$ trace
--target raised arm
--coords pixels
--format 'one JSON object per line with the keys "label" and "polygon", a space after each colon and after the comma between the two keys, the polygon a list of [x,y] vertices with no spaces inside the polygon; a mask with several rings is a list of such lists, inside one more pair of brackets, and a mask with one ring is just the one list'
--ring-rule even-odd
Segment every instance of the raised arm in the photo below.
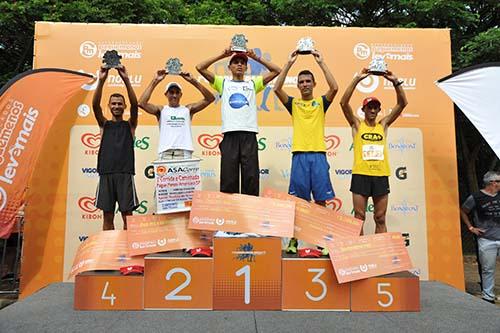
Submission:
{"label": "raised arm", "polygon": [[127,92],[129,100],[130,106],[130,115],[129,122],[133,131],[137,127],[138,119],[138,103],[136,95],[133,89],[125,66],[120,65],[117,70],[125,85]]}
{"label": "raised arm", "polygon": [[384,76],[387,80],[391,81],[394,87],[397,96],[397,100],[396,104],[392,109],[390,113],[385,117],[381,119],[380,123],[385,129],[391,125],[400,115],[408,103],[402,84],[403,82],[398,80],[398,78],[392,72],[388,71]]}
{"label": "raised arm", "polygon": [[324,61],[323,57],[319,51],[315,50],[312,53],[316,61],[323,72],[329,88],[325,95],[326,99],[330,102],[332,102],[334,98],[338,91],[338,85],[333,75]]}
{"label": "raised arm", "polygon": [[191,117],[196,113],[202,110],[215,100],[214,96],[208,89],[195,79],[193,77],[189,72],[183,72],[179,75],[201,92],[204,98],[197,102],[190,104],[186,106],[190,111]]}
{"label": "raised arm", "polygon": [[298,54],[297,50],[294,50],[289,56],[288,61],[283,68],[276,81],[274,86],[274,90],[280,101],[285,105],[287,104],[288,100],[288,96],[282,88],[288,73],[290,69],[295,62],[298,56]]}
{"label": "raised arm", "polygon": [[222,53],[216,56],[210,58],[200,63],[196,66],[197,71],[206,79],[211,83],[213,83],[215,79],[215,74],[212,72],[208,70],[208,67],[212,65],[214,63],[220,60],[230,56],[233,52],[229,49],[231,48],[225,48]]}
{"label": "raised arm", "polygon": [[269,72],[263,75],[263,81],[264,85],[265,85],[271,81],[277,76],[280,74],[281,69],[276,65],[269,61],[268,61],[261,57],[257,56],[253,49],[249,49],[247,52],[247,56],[260,63],[266,67],[269,71]]}
{"label": "raised arm", "polygon": [[155,105],[148,102],[150,98],[152,93],[156,87],[166,76],[166,69],[159,69],[155,74],[152,80],[146,89],[141,96],[139,100],[139,107],[146,111],[146,112],[156,116],[158,119],[160,114],[162,107],[158,105]]}
{"label": "raised arm", "polygon": [[107,120],[104,116],[101,106],[102,93],[103,87],[108,75],[109,69],[103,66],[100,69],[99,74],[98,83],[95,91],[93,96],[92,105],[93,112],[98,124],[100,128],[103,128],[104,124]]}
{"label": "raised arm", "polygon": [[357,131],[358,127],[359,127],[360,121],[355,115],[351,106],[350,105],[350,100],[355,89],[358,83],[369,75],[367,68],[363,68],[360,72],[356,74],[344,93],[341,99],[340,104],[345,117],[349,124],[353,129]]}

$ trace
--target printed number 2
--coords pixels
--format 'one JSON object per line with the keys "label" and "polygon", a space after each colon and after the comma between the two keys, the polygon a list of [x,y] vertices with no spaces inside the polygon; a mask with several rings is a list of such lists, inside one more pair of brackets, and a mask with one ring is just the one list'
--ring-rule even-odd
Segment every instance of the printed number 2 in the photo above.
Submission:
{"label": "printed number 2", "polygon": [[239,276],[244,275],[244,303],[246,304],[250,304],[250,265],[246,265],[234,273],[236,274],[234,275]]}
{"label": "printed number 2", "polygon": [[379,300],[377,301],[380,306],[385,308],[391,306],[394,300],[393,296],[390,292],[386,290],[382,290],[383,287],[389,287],[392,285],[389,283],[378,283],[377,286],[377,291],[379,295],[385,295],[388,297],[388,301],[385,303],[384,303]]}
{"label": "printed number 2", "polygon": [[166,280],[168,281],[171,279],[172,275],[176,273],[180,273],[184,275],[186,279],[184,282],[165,296],[165,300],[182,301],[190,301],[192,300],[192,296],[188,295],[183,296],[181,295],[177,295],[178,293],[189,285],[191,281],[191,277],[190,272],[183,268],[174,268],[170,270],[169,270],[166,275]]}
{"label": "printed number 2", "polygon": [[107,282],[106,280],[103,291],[102,292],[101,299],[104,300],[110,300],[111,307],[112,306],[114,306],[114,302],[116,299],[116,298],[113,293],[109,296],[106,296],[107,291],[109,284],[108,280]]}
{"label": "printed number 2", "polygon": [[322,287],[322,291],[320,295],[318,296],[312,296],[307,290],[305,293],[308,299],[312,301],[316,302],[320,301],[324,299],[327,293],[327,287],[324,281],[320,279],[320,278],[325,271],[325,269],[321,268],[311,268],[307,270],[309,271],[307,272],[318,273],[313,277],[312,281],[313,283],[317,283],[321,285]]}

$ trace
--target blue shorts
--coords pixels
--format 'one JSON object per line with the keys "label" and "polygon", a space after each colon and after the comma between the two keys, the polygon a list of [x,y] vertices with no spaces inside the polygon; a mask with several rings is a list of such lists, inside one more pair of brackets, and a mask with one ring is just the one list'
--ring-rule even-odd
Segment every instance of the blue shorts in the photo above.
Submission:
{"label": "blue shorts", "polygon": [[329,171],[330,167],[327,161],[325,152],[295,152],[292,157],[292,162],[289,191],[289,194],[296,196],[305,200],[311,201],[311,191],[315,201],[325,201],[334,198],[335,194],[331,183]]}

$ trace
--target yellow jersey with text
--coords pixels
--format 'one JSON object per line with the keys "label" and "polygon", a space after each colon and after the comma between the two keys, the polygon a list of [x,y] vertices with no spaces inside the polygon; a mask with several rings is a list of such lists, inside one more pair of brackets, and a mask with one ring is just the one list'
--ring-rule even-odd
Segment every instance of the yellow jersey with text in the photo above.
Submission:
{"label": "yellow jersey with text", "polygon": [[353,141],[354,149],[354,164],[352,172],[354,174],[373,176],[390,176],[390,170],[387,152],[386,136],[385,134],[384,127],[378,122],[375,127],[369,126],[362,120]]}

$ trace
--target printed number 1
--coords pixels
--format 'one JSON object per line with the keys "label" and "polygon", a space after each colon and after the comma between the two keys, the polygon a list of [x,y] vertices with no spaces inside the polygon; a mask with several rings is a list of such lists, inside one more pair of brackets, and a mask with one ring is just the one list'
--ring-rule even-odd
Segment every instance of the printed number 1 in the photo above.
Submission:
{"label": "printed number 1", "polygon": [[104,300],[110,300],[111,307],[112,306],[114,306],[114,302],[116,299],[116,298],[113,293],[109,296],[106,296],[107,291],[109,284],[108,280],[107,282],[106,280],[104,288],[102,292],[101,299]]}
{"label": "printed number 1", "polygon": [[250,304],[250,265],[246,265],[234,273],[236,274],[234,275],[239,276],[244,275],[244,303],[246,304]]}

